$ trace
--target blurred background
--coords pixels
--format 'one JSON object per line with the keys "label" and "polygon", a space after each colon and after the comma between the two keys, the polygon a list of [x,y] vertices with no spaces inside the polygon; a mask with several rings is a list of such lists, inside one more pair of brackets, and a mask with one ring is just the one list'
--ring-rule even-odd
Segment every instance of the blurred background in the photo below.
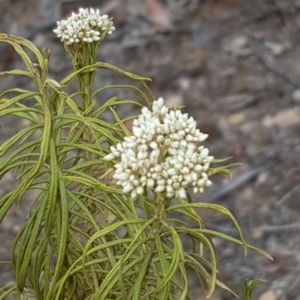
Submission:
{"label": "blurred background", "polygon": [[[104,41],[98,60],[111,63],[127,71],[152,79],[150,86],[156,97],[164,97],[168,106],[185,106],[184,110],[195,118],[201,131],[209,134],[208,146],[213,156],[218,158],[233,157],[231,161],[243,164],[233,170],[233,180],[219,176],[213,178],[214,185],[203,195],[193,195],[195,201],[214,202],[223,205],[231,210],[239,222],[249,243],[270,253],[275,258],[272,262],[257,254],[250,253],[245,259],[241,248],[218,239],[214,241],[219,252],[220,279],[239,294],[243,280],[259,278],[265,279],[266,283],[258,286],[253,299],[266,300],[285,300],[300,299],[300,88],[300,0],[92,0],[88,1],[28,0],[0,0],[0,32],[21,36],[30,39],[40,48],[51,48],[49,76],[60,81],[71,69],[71,62],[60,41],[52,31],[57,21],[81,7],[95,7],[113,17],[116,31]],[[0,260],[9,260],[13,239],[26,217],[26,206],[33,200],[32,195],[26,195],[20,210],[13,208],[0,226]],[[215,214],[200,211],[207,227],[232,235],[237,236],[232,224],[225,218]],[[23,67],[20,60],[7,44],[0,44],[0,71]],[[1,119],[0,143],[27,124],[11,117]],[[2,77],[0,81],[0,91],[13,86],[31,89],[32,83],[23,78]],[[109,72],[101,72],[96,78],[95,86],[124,82],[121,78]],[[17,184],[12,174],[8,174],[0,181],[0,197]],[[8,264],[0,265],[0,287],[13,280],[13,273]],[[221,290],[216,290],[211,300],[227,300],[235,297]],[[195,291],[195,300],[202,300],[195,283],[192,287]],[[125,111],[120,114],[136,114],[138,111]],[[130,94],[117,94],[126,99]],[[76,89],[76,83],[70,89]]]}

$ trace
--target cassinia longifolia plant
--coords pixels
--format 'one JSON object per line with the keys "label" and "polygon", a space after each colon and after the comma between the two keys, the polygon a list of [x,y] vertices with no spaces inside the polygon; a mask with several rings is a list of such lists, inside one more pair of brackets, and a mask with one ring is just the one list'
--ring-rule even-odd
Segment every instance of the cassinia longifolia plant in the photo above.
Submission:
{"label": "cassinia longifolia plant", "polygon": [[[203,294],[210,298],[216,286],[229,290],[217,277],[217,252],[211,237],[220,238],[243,246],[246,254],[248,248],[270,257],[265,252],[249,245],[245,241],[238,223],[227,208],[213,203],[194,203],[187,189],[193,188],[194,192],[201,192],[212,184],[211,176],[219,172],[230,175],[229,166],[212,167],[225,161],[215,159],[201,143],[208,137],[201,132],[193,118],[181,112],[181,108],[167,108],[162,98],[155,99],[145,83],[150,80],[124,71],[112,65],[96,61],[98,50],[106,35],[114,31],[112,19],[94,9],[80,9],[77,14],[73,13],[67,20],[60,21],[54,31],[61,40],[73,63],[73,72],[59,82],[47,76],[50,50],[38,50],[36,46],[26,39],[4,34],[0,34],[0,40],[11,45],[21,58],[26,68],[2,72],[0,76],[24,76],[33,81],[34,91],[17,88],[6,90],[0,94],[0,117],[12,116],[27,120],[30,124],[4,142],[0,148],[0,178],[13,171],[16,176],[16,187],[1,197],[0,205],[0,221],[4,218],[15,201],[18,206],[25,193],[32,197],[27,220],[16,236],[12,252],[12,266],[15,272],[15,283],[0,288],[0,300],[9,295],[16,295],[17,299],[60,300],[70,299],[121,300],[144,300],[190,299],[189,276],[197,277]],[[206,228],[197,212],[198,209],[215,211],[228,217],[236,228],[239,239]],[[136,85],[120,85],[100,86],[97,90],[92,89],[95,72],[105,69],[118,73],[134,81]],[[137,100],[121,100],[116,96],[106,99],[102,91],[107,90],[130,89],[136,94]],[[141,115],[122,120],[115,109],[124,105],[135,105],[141,107]],[[67,85],[76,78],[78,82],[78,90],[72,94],[66,92]],[[108,113],[114,118],[113,122],[104,121],[103,115]],[[133,120],[132,133],[125,125],[128,120]],[[249,289],[254,284],[246,286],[245,293],[250,296]],[[189,246],[183,248],[183,239]]]}

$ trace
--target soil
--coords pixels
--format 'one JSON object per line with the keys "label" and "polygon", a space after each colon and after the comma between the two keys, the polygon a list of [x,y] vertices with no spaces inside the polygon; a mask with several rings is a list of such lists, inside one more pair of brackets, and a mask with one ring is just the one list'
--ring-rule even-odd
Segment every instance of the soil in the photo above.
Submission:
{"label": "soil", "polygon": [[[241,248],[220,240],[214,241],[219,253],[220,277],[228,286],[239,293],[243,281],[247,279],[263,278],[267,281],[257,287],[253,299],[269,300],[274,299],[300,299],[300,258],[299,254],[300,242],[300,36],[300,0],[138,0],[76,1],[32,0],[27,2],[20,0],[0,1],[0,11],[6,12],[0,22],[0,31],[29,38],[40,48],[50,48],[52,52],[49,76],[59,80],[69,73],[71,63],[62,45],[53,32],[56,21],[80,6],[94,6],[113,17],[117,30],[104,42],[99,55],[99,60],[111,63],[127,71],[152,78],[150,86],[157,98],[164,97],[168,106],[185,106],[184,110],[195,118],[201,131],[209,134],[208,147],[216,158],[234,157],[230,161],[243,163],[233,170],[233,181],[218,175],[213,179],[214,185],[203,195],[193,195],[194,201],[218,203],[230,209],[238,220],[248,242],[267,251],[275,258],[272,262],[257,254],[250,253],[245,259]],[[12,208],[0,226],[0,260],[9,260],[13,239],[26,217],[26,208],[32,197],[27,194],[19,210]],[[208,228],[216,229],[235,237],[236,233],[228,220],[215,214],[200,212]],[[22,64],[8,46],[0,44],[0,71],[17,68]],[[16,118],[1,118],[0,143],[26,125]],[[1,77],[0,90],[13,86],[30,89],[31,85],[27,80]],[[0,287],[13,281],[13,273],[8,264],[0,265]],[[103,72],[96,77],[96,85],[121,81],[120,77],[108,72]],[[0,181],[0,197],[16,184],[13,175],[9,174]],[[216,300],[233,299],[233,295],[218,289],[211,299]],[[195,299],[203,300],[194,284]],[[124,116],[138,112],[129,110],[119,112]],[[119,97],[129,97],[124,93],[120,93]]]}

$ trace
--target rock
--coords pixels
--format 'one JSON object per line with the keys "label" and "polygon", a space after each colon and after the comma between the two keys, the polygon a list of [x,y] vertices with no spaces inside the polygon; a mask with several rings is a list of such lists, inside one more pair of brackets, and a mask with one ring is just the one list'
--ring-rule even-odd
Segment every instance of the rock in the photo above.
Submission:
{"label": "rock", "polygon": [[280,43],[272,42],[267,41],[266,43],[265,41],[265,46],[270,50],[273,55],[277,56],[281,54],[285,51],[285,49],[284,45]]}
{"label": "rock", "polygon": [[237,113],[234,114],[229,116],[231,117],[228,118],[229,123],[234,126],[237,125],[241,123],[245,120],[245,114],[241,112]]}
{"label": "rock", "polygon": [[190,88],[191,84],[191,80],[187,77],[182,77],[184,78],[179,78],[178,80],[178,84],[182,90],[186,90]]}
{"label": "rock", "polygon": [[168,31],[172,29],[172,23],[171,16],[170,12],[166,7],[156,0],[145,0],[144,2],[147,9],[148,15],[148,17],[158,29],[165,31]]}
{"label": "rock", "polygon": [[263,118],[262,123],[265,127],[269,128],[274,126],[278,126],[282,128],[291,127],[289,126],[294,126],[300,123],[300,116],[296,112],[294,109],[290,108],[285,110],[278,113],[274,116],[269,116],[269,115]]}
{"label": "rock", "polygon": [[269,177],[269,173],[267,172],[261,172],[258,177],[257,179],[257,183],[258,185],[265,184],[267,181]]}
{"label": "rock", "polygon": [[228,129],[230,125],[228,119],[229,118],[223,117],[222,116],[218,118],[218,129],[219,127],[220,131],[224,131],[228,130]]}
{"label": "rock", "polygon": [[271,290],[266,292],[259,297],[259,300],[287,300],[286,293],[283,289],[278,289],[274,290]]}
{"label": "rock", "polygon": [[172,108],[170,107],[176,108],[183,105],[183,99],[182,95],[178,94],[170,94],[166,96],[165,101],[165,105],[170,108]]}
{"label": "rock", "polygon": [[259,300],[278,300],[275,293],[273,292],[275,291],[270,291],[272,290],[268,291],[263,294],[259,297]]}
{"label": "rock", "polygon": [[292,100],[298,104],[300,104],[300,89],[296,89],[292,94]]}
{"label": "rock", "polygon": [[275,290],[271,290],[266,292],[259,297],[259,300],[287,300],[287,298],[285,290],[279,288]]}
{"label": "rock", "polygon": [[223,46],[224,50],[235,56],[236,56],[244,57],[250,55],[252,52],[251,48],[250,48],[248,40],[246,36],[236,36],[227,40],[226,40]]}

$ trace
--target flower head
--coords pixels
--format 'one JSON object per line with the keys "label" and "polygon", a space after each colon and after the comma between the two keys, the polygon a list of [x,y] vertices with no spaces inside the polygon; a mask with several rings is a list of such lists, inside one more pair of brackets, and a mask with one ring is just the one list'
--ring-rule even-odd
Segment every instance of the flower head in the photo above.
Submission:
{"label": "flower head", "polygon": [[114,176],[118,185],[122,186],[124,192],[130,192],[133,198],[144,193],[144,190],[152,190],[157,193],[165,193],[167,198],[177,197],[186,198],[186,189],[191,186],[193,187],[195,192],[203,192],[204,187],[212,185],[207,172],[211,163],[214,158],[209,155],[209,150],[203,146],[199,146],[198,143],[203,141],[209,136],[201,132],[196,127],[196,121],[192,118],[178,110],[171,110],[166,107],[162,98],[157,99],[159,100],[153,102],[152,111],[145,107],[143,108],[139,117],[133,121],[133,136],[125,137],[123,142],[116,145],[116,147],[110,147],[111,153],[104,158],[107,160],[117,159]]}
{"label": "flower head", "polygon": [[98,41],[101,39],[100,35],[108,29],[107,33],[110,34],[115,30],[115,28],[107,15],[100,15],[99,9],[95,10],[91,8],[92,9],[86,9],[80,8],[78,14],[73,13],[67,20],[58,21],[57,23],[58,27],[54,31],[61,40],[61,41],[66,43],[68,45],[77,44],[82,42],[91,43]]}

